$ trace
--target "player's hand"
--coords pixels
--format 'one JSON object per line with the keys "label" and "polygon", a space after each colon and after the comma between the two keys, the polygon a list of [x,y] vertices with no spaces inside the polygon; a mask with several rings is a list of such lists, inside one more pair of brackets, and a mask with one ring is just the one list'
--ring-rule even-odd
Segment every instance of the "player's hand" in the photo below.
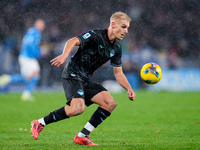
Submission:
{"label": "player's hand", "polygon": [[136,95],[134,91],[130,88],[130,90],[129,88],[127,92],[129,96],[128,97],[132,102],[134,100]]}
{"label": "player's hand", "polygon": [[59,67],[61,65],[65,62],[65,59],[63,55],[60,55],[50,61],[52,66],[54,65],[55,67]]}

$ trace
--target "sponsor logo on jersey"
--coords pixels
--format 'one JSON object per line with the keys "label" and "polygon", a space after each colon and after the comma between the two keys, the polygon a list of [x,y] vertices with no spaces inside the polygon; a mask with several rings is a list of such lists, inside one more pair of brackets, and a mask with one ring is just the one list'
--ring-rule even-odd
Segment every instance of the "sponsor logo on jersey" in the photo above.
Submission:
{"label": "sponsor logo on jersey", "polygon": [[87,33],[83,35],[83,38],[86,39],[90,37],[91,36],[90,33]]}

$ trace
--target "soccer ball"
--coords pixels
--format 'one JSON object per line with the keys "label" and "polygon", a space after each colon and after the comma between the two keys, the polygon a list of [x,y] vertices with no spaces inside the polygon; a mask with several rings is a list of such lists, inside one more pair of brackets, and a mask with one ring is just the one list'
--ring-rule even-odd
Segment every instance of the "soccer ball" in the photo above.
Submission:
{"label": "soccer ball", "polygon": [[162,76],[162,71],[160,67],[160,66],[155,63],[148,63],[144,65],[141,69],[140,74],[141,78],[145,83],[150,84],[155,84],[160,81],[160,80]]}

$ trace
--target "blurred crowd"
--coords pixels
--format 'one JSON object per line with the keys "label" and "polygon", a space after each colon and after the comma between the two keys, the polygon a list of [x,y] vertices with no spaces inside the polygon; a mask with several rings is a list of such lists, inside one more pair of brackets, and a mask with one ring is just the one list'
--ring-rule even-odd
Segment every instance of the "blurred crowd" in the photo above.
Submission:
{"label": "blurred crowd", "polygon": [[[109,25],[109,19],[112,14],[117,11],[122,11],[126,13],[133,19],[127,35],[121,43],[122,45],[124,54],[123,59],[124,71],[128,73],[132,72],[137,74],[143,64],[149,62],[155,62],[164,68],[191,67],[198,67],[200,63],[200,0],[194,0],[115,0],[104,1],[96,0],[41,0],[5,0],[0,2],[0,75],[4,73],[13,73],[19,71],[19,69],[17,57],[20,51],[22,38],[27,29],[31,27],[36,18],[42,18],[46,21],[47,27],[43,34],[42,50],[46,52],[45,57],[40,61],[42,69],[42,84],[50,84],[55,81],[59,81],[62,68],[55,68],[50,66],[49,61],[56,56],[61,53],[65,43],[70,38],[76,36],[82,33],[95,28],[107,28]],[[101,68],[111,73],[109,77],[113,78],[110,65],[105,65]],[[108,77],[108,73],[105,78],[105,75],[97,72],[94,76],[101,80]]]}

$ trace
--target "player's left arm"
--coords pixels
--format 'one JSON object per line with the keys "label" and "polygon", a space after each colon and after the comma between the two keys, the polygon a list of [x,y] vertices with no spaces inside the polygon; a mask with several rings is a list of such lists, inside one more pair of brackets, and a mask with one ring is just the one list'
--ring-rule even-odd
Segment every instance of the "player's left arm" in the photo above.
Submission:
{"label": "player's left arm", "polygon": [[116,79],[121,86],[125,89],[126,89],[129,96],[130,101],[131,100],[134,100],[136,95],[132,88],[123,72],[123,71],[121,66],[115,67],[114,65],[114,74]]}
{"label": "player's left arm", "polygon": [[[30,46],[32,50],[31,51],[35,57],[36,58],[41,58],[42,56],[41,50],[40,49],[40,45],[42,37],[41,33],[35,31],[28,37],[31,39],[33,39],[32,43],[29,44],[29,46]],[[33,37],[30,37],[31,36]]]}

